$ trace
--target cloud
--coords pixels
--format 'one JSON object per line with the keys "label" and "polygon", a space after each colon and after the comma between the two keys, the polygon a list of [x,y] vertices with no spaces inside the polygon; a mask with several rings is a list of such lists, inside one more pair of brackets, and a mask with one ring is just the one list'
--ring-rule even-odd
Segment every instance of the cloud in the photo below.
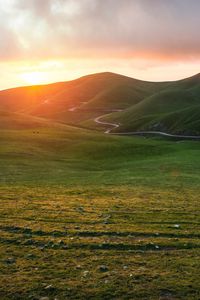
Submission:
{"label": "cloud", "polygon": [[200,6],[200,1],[194,0],[75,0],[6,0],[8,1],[0,0],[1,33],[0,48],[0,59],[20,59],[62,57],[66,58],[73,57],[108,57],[130,58],[141,57],[155,59],[200,59],[200,42],[198,28],[200,28],[200,20],[199,16]]}
{"label": "cloud", "polygon": [[20,54],[20,50],[18,46],[18,41],[15,35],[9,28],[4,27],[4,25],[0,23],[1,32],[0,37],[0,58],[1,60],[5,60],[8,58],[14,58]]}

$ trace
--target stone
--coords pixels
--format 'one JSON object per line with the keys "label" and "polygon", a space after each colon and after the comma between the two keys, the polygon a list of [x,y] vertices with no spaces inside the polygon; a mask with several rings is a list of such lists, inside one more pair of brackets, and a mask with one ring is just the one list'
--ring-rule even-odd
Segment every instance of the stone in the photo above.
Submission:
{"label": "stone", "polygon": [[77,269],[81,269],[81,265],[77,265],[76,268]]}
{"label": "stone", "polygon": [[16,262],[15,258],[11,257],[7,258],[5,262],[8,264],[14,264]]}
{"label": "stone", "polygon": [[180,228],[180,225],[179,224],[175,224],[174,227],[175,228]]}
{"label": "stone", "polygon": [[125,270],[129,269],[128,268],[128,266],[124,265],[123,268]]}
{"label": "stone", "polygon": [[107,266],[103,265],[102,265],[100,266],[99,267],[99,271],[104,272],[108,272],[108,270],[109,270]]}
{"label": "stone", "polygon": [[35,259],[36,257],[36,255],[29,253],[31,254],[27,254],[26,257],[28,259]]}
{"label": "stone", "polygon": [[90,272],[86,270],[86,271],[83,272],[83,277],[87,277],[89,273]]}
{"label": "stone", "polygon": [[64,245],[64,244],[63,240],[59,240],[58,243],[60,245]]}
{"label": "stone", "polygon": [[43,289],[50,291],[56,290],[55,289],[55,287],[51,284],[49,285],[48,285]]}

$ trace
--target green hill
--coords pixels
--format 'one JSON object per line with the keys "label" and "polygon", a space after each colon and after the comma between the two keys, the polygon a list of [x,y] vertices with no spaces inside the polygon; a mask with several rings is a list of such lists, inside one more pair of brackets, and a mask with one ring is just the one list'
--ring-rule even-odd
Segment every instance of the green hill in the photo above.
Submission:
{"label": "green hill", "polygon": [[[175,133],[199,133],[198,113],[192,113],[200,104],[200,74],[182,80],[171,82],[147,82],[112,73],[105,72],[82,77],[73,81],[37,86],[16,88],[0,92],[0,110],[2,111],[22,113],[44,118],[67,124],[94,129],[105,129],[95,122],[94,118],[111,113],[103,118],[108,122],[121,124],[113,132],[148,130],[160,130]],[[120,110],[117,112],[113,111]]]}
{"label": "green hill", "polygon": [[108,76],[110,81],[108,87],[105,85],[101,92],[87,102],[81,105],[80,109],[87,109],[89,110],[94,109],[107,110],[120,109],[124,109],[138,103],[146,97],[158,91],[167,85],[167,83],[159,83],[147,82],[134,79],[116,74],[108,73]]}
{"label": "green hill", "polygon": [[85,121],[92,120],[100,114],[106,112],[118,109],[124,109],[133,105],[141,101],[145,97],[162,88],[166,84],[162,83],[153,83],[145,82],[117,74],[106,72],[107,73],[102,73],[90,75],[80,78],[70,83],[66,83],[66,87],[61,92],[56,94],[52,97],[48,98],[39,105],[31,108],[28,112],[34,115],[40,116],[64,122],[68,124],[85,126]]}
{"label": "green hill", "polygon": [[48,127],[52,127],[53,125],[58,126],[63,126],[62,124],[54,123],[49,121],[49,120],[24,114],[22,113],[9,112],[5,111],[0,111],[0,128],[3,129],[19,130],[20,129],[30,129]]}
{"label": "green hill", "polygon": [[[30,114],[58,120],[68,123],[78,123],[83,120],[91,119],[91,117],[96,116],[95,111],[108,111],[114,109],[124,109],[140,101],[145,97],[155,92],[163,87],[163,83],[153,83],[145,82],[117,74],[106,72],[107,73],[102,73],[85,76],[73,81],[57,83],[54,84],[19,88],[11,89],[0,92],[0,109],[15,112],[25,112]],[[74,112],[70,110],[74,107],[79,109]],[[85,113],[90,111],[89,116]]]}
{"label": "green hill", "polygon": [[198,120],[200,117],[199,111],[200,99],[200,75],[199,75],[180,81],[170,83],[167,88],[144,99],[138,103],[121,112],[111,114],[102,119],[114,123],[118,123],[121,125],[115,131],[125,132],[129,131],[150,130],[155,130],[173,133],[189,133],[195,134],[200,133],[200,128]]}

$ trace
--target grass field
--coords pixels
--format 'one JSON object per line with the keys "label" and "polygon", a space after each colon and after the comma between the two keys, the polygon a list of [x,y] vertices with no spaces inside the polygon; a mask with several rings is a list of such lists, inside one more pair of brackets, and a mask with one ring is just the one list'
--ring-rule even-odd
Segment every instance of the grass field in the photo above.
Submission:
{"label": "grass field", "polygon": [[168,140],[120,137],[107,135],[63,125],[44,123],[39,119],[27,120],[14,115],[9,117],[1,132],[0,168],[1,172],[0,257],[0,299],[44,299],[158,299],[164,300],[185,299],[200,299],[200,265],[199,261],[200,247],[200,224],[199,209],[200,175],[199,142],[172,142]]}

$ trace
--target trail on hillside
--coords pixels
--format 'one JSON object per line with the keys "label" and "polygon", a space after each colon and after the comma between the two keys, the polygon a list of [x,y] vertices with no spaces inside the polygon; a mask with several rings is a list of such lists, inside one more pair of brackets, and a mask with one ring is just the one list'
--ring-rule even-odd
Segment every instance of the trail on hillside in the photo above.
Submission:
{"label": "trail on hillside", "polygon": [[101,116],[95,118],[94,121],[99,124],[106,125],[107,125],[111,128],[105,129],[107,130],[103,133],[114,135],[131,136],[145,136],[149,135],[150,136],[155,135],[172,138],[178,139],[193,140],[200,140],[200,136],[182,135],[176,135],[167,133],[160,131],[142,131],[126,132],[112,133],[112,130],[115,128],[119,128],[120,124],[107,122],[103,121],[100,121],[101,118],[105,117],[105,115],[101,115]]}
{"label": "trail on hillside", "polygon": [[111,132],[114,128],[118,128],[120,126],[119,124],[111,123],[103,121],[100,121],[101,118],[105,116],[106,115],[102,115],[100,116],[95,118],[94,121],[99,124],[106,125],[107,125],[112,128],[108,128],[105,132],[106,134],[110,134]]}

